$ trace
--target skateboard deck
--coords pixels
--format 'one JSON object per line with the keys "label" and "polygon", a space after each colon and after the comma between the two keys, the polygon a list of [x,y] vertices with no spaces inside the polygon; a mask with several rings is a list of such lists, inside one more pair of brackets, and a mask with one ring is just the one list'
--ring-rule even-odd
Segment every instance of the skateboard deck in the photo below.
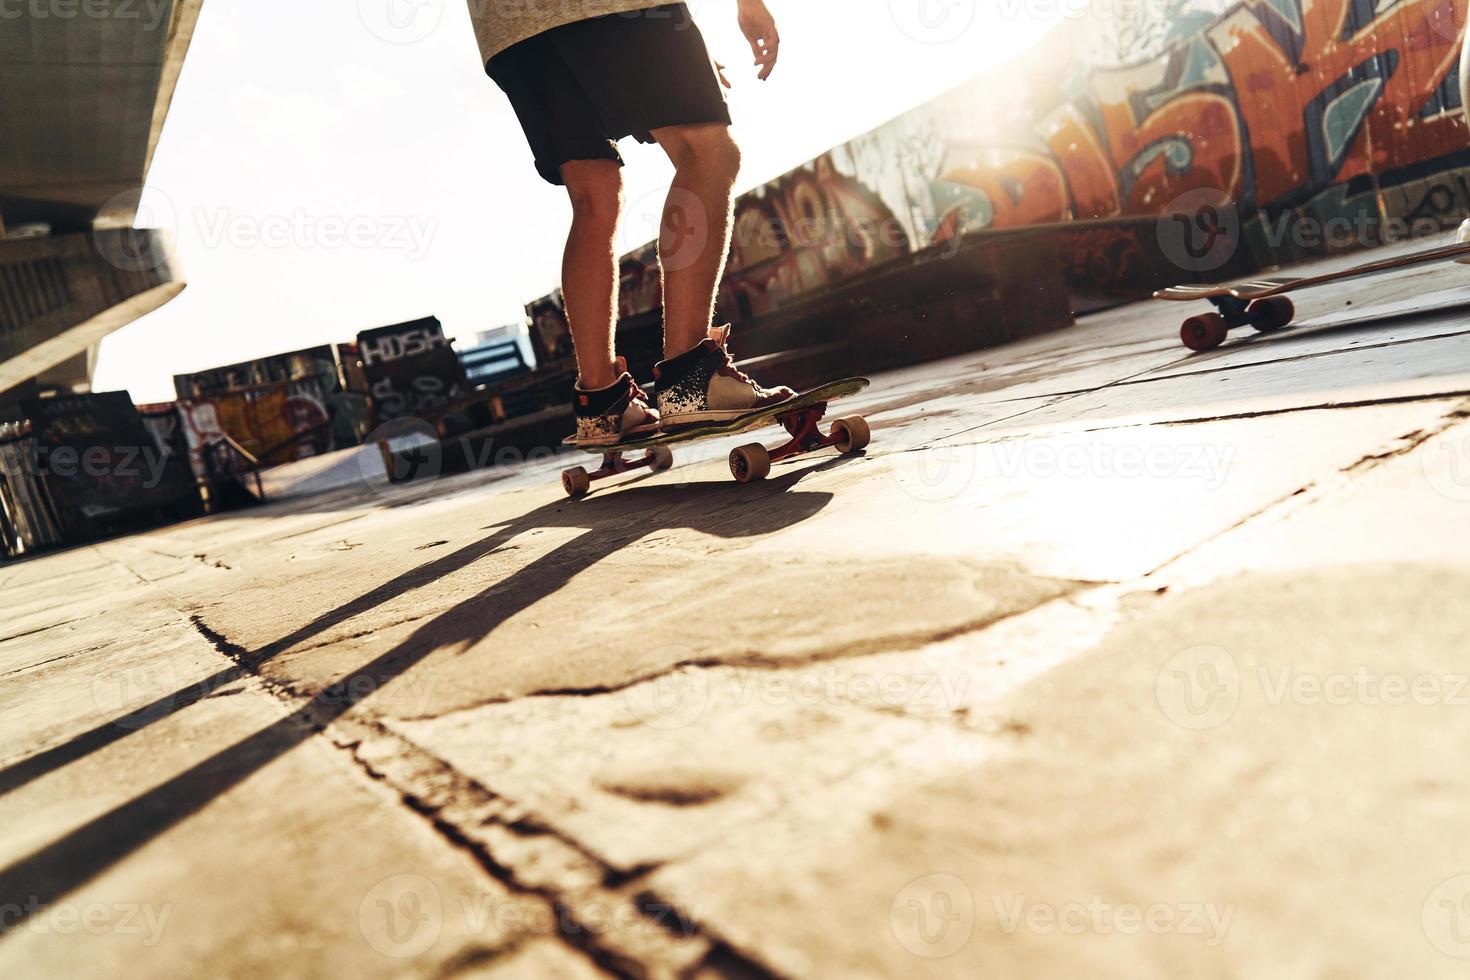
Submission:
{"label": "skateboard deck", "polygon": [[[795,399],[724,422],[691,425],[677,430],[648,435],[606,446],[578,446],[573,436],[562,444],[602,457],[602,465],[594,472],[578,466],[562,472],[563,486],[569,496],[579,497],[587,493],[593,482],[644,467],[658,473],[673,466],[672,445],[741,433],[777,424],[785,428],[791,439],[771,450],[759,442],[739,447],[730,453],[731,473],[738,482],[746,483],[765,478],[773,462],[833,446],[844,454],[857,453],[867,446],[870,435],[866,421],[859,416],[836,419],[825,435],[818,426],[830,402],[859,393],[871,384],[867,378],[851,378],[835,381],[798,394]],[[625,460],[625,453],[643,452],[641,459]]]}
{"label": "skateboard deck", "polygon": [[1186,346],[1195,351],[1209,350],[1221,345],[1230,329],[1250,324],[1259,332],[1270,332],[1287,326],[1295,316],[1294,306],[1285,294],[1300,289],[1361,278],[1436,262],[1470,258],[1470,243],[1455,243],[1365,263],[1348,269],[1302,277],[1258,278],[1231,283],[1174,286],[1154,292],[1155,299],[1175,301],[1209,301],[1215,305],[1216,312],[1199,314],[1186,319],[1181,328],[1181,338]]}

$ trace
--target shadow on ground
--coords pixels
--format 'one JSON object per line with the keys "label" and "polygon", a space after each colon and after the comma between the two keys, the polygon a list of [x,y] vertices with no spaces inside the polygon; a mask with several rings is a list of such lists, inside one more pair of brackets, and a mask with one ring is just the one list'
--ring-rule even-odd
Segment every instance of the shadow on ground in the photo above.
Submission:
{"label": "shadow on ground", "polygon": [[28,911],[47,907],[163,833],[377,693],[437,649],[480,641],[511,617],[567,585],[579,572],[650,534],[681,528],[729,539],[770,534],[813,517],[831,502],[831,493],[792,490],[804,474],[842,464],[834,459],[771,479],[758,488],[696,483],[683,487],[632,487],[580,501],[550,503],[499,527],[476,542],[417,567],[325,613],[257,651],[236,647],[195,619],[195,624],[234,664],[199,683],[168,694],[132,712],[0,771],[0,794],[10,792],[211,696],[229,683],[255,674],[266,662],[324,630],[472,564],[520,534],[536,528],[579,527],[589,531],[490,586],[468,600],[424,622],[407,638],[318,693],[288,716],[204,760],[0,871],[0,901]]}

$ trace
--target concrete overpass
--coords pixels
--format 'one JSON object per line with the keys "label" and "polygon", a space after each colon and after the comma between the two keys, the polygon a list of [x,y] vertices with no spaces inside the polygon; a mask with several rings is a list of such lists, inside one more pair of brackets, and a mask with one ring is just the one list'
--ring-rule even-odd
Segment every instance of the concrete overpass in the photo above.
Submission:
{"label": "concrete overpass", "polygon": [[159,233],[132,230],[139,194],[155,152],[203,0],[0,0],[0,136],[0,419],[17,398],[47,389],[86,390],[101,337],[174,298],[183,287],[170,266],[167,242]]}

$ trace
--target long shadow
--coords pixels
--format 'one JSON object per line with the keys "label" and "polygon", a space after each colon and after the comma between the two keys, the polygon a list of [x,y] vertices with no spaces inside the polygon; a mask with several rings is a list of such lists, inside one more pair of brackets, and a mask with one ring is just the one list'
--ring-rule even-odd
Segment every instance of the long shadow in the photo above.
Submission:
{"label": "long shadow", "polygon": [[[239,664],[130,715],[134,728],[114,726],[109,738],[90,731],[55,749],[0,773],[12,785],[21,784],[13,769],[31,778],[132,733],[200,699],[202,688],[218,689],[221,677],[238,678],[305,638],[469,564],[527,530],[548,527],[588,527],[589,531],[424,623],[400,643],[329,686],[296,711],[0,870],[0,902],[29,912],[48,907],[303,742],[438,649],[480,641],[509,618],[565,586],[580,571],[651,533],[686,528],[728,539],[770,533],[814,516],[830,502],[830,493],[787,492],[806,472],[832,465],[828,463],[767,481],[760,490],[698,483],[684,488],[640,487],[582,501],[550,504],[512,521],[480,541],[400,575],[255,652],[239,651]],[[6,923],[7,931],[18,926],[23,919]]]}

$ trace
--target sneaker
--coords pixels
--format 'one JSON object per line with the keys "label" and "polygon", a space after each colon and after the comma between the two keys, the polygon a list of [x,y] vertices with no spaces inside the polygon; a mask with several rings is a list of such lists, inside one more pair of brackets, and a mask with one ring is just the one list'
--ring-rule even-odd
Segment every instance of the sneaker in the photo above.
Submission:
{"label": "sneaker", "polygon": [[708,338],[689,351],[656,365],[654,370],[659,411],[666,431],[680,426],[724,422],[794,399],[798,393],[787,387],[764,388],[735,366],[728,349],[730,326],[711,328]]}
{"label": "sneaker", "polygon": [[578,446],[606,446],[656,433],[660,420],[659,412],[651,407],[646,393],[635,383],[624,362],[619,358],[619,367],[624,371],[610,387],[596,390],[586,390],[579,385],[574,388],[574,409],[576,421],[576,441]]}

